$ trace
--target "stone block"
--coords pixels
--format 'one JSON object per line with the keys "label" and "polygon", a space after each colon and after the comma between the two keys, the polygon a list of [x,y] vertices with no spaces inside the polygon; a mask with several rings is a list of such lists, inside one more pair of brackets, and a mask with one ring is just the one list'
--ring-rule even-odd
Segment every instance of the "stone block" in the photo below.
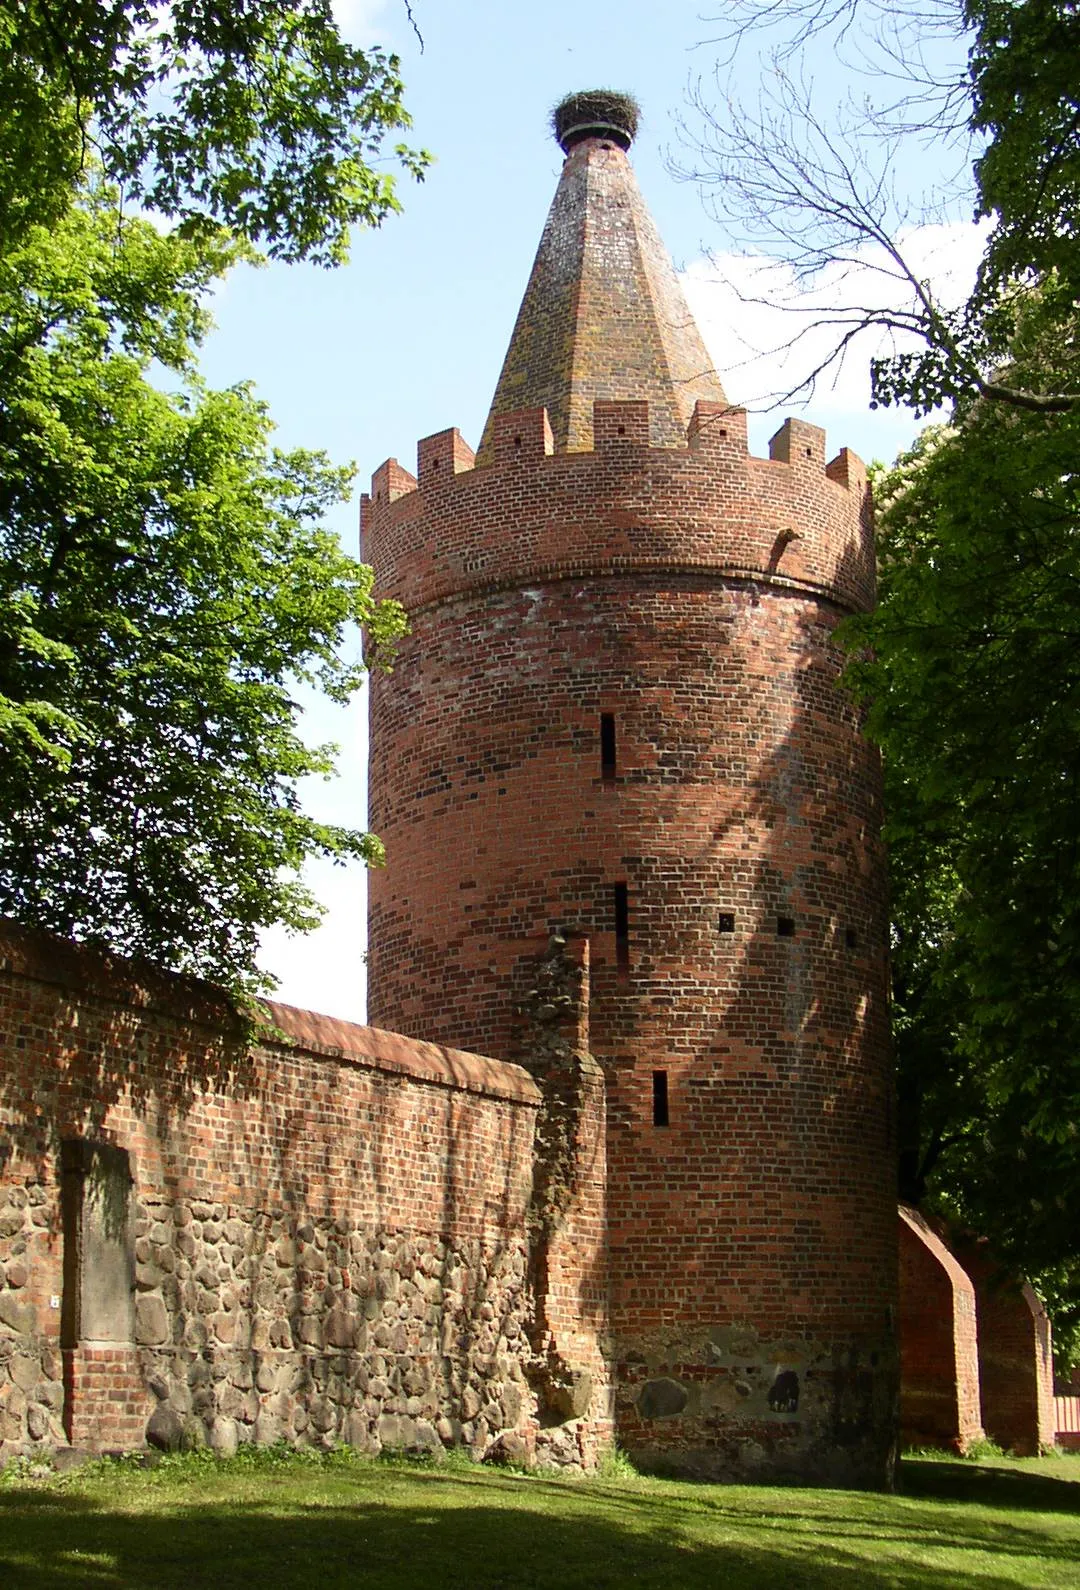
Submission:
{"label": "stone block", "polygon": [[25,1392],[31,1391],[40,1379],[40,1364],[38,1358],[25,1354],[15,1354],[9,1362],[8,1372],[13,1383]]}
{"label": "stone block", "polygon": [[153,1293],[143,1293],[136,1298],[135,1319],[135,1339],[138,1344],[148,1346],[161,1345],[169,1340],[169,1322],[164,1303],[161,1297]]}
{"label": "stone block", "polygon": [[29,1303],[21,1301],[13,1292],[0,1292],[0,1324],[4,1325],[20,1336],[27,1336],[32,1332],[36,1323],[34,1309]]}
{"label": "stone block", "polygon": [[181,1450],[184,1438],[184,1421],[180,1414],[168,1403],[162,1402],[152,1413],[146,1426],[146,1439],[149,1445],[159,1450],[167,1452],[176,1452]]}
{"label": "stone block", "polygon": [[209,1445],[218,1456],[229,1457],[235,1454],[239,1444],[239,1437],[237,1425],[234,1419],[222,1416],[214,1417],[210,1430]]}

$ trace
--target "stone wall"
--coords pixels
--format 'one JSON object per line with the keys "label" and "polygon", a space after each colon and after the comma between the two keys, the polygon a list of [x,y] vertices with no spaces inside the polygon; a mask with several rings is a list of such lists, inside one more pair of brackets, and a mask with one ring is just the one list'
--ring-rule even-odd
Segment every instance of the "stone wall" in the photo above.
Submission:
{"label": "stone wall", "polygon": [[[0,1455],[71,1441],[96,1448],[136,1445],[148,1432],[162,1444],[208,1442],[226,1452],[242,1441],[348,1442],[365,1449],[467,1447],[482,1456],[501,1436],[517,1454],[578,1463],[596,1448],[588,1420],[537,1418],[537,1298],[531,1287],[529,1222],[535,1126],[542,1090],[518,1067],[270,1004],[255,1047],[226,1003],[208,987],[151,974],[9,926],[0,930]],[[578,1322],[570,1296],[558,1325],[571,1362],[599,1321]],[[604,1403],[603,1358],[592,1355],[598,1408]]]}
{"label": "stone wall", "polygon": [[0,1185],[0,1454],[21,1449],[24,1443],[55,1444],[66,1440],[62,1422],[64,1403],[63,1368],[59,1345],[59,1314],[53,1331],[38,1329],[39,1318],[48,1323],[48,1299],[42,1297],[41,1281],[49,1262],[53,1213],[48,1189],[33,1179],[27,1184]]}

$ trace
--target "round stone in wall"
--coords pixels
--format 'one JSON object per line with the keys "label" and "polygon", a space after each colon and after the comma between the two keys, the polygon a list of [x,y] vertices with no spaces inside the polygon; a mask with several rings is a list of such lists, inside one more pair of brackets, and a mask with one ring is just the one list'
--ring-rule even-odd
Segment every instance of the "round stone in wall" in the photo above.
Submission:
{"label": "round stone in wall", "polygon": [[646,1382],[641,1389],[636,1404],[639,1415],[644,1418],[662,1418],[677,1415],[685,1409],[688,1399],[688,1394],[684,1386],[672,1378],[660,1377]]}

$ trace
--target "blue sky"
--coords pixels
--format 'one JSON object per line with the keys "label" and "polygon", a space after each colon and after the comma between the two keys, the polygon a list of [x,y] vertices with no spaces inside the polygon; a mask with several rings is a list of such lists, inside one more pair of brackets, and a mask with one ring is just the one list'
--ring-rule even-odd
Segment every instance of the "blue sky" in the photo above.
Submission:
{"label": "blue sky", "polygon": [[[454,424],[477,443],[563,157],[546,129],[549,109],[566,92],[605,84],[635,93],[645,115],[632,155],[641,187],[678,268],[686,271],[692,302],[730,395],[736,402],[771,384],[769,360],[745,363],[752,349],[770,347],[784,335],[766,311],[750,316],[716,278],[743,270],[702,208],[697,188],[670,173],[691,81],[711,79],[715,51],[699,42],[716,30],[685,0],[549,0],[540,8],[499,0],[412,0],[425,48],[422,53],[400,0],[340,0],[337,13],[356,42],[377,41],[399,51],[416,140],[437,156],[426,182],[400,188],[405,211],[380,230],[355,236],[350,265],[334,272],[287,266],[237,270],[215,300],[216,329],[204,349],[203,374],[215,386],[250,380],[275,417],[280,445],[318,447],[359,465],[357,491],[387,455],[414,467],[416,439]],[[268,935],[263,962],[280,980],[279,998],[345,1018],[364,1019],[364,886],[363,869],[316,867],[309,880],[330,911],[322,930],[304,940]],[[827,426],[831,451],[847,444],[866,457],[892,457],[917,429],[910,415],[868,412],[867,349],[835,391],[820,391],[805,416]],[[363,823],[366,775],[365,704],[360,700],[343,712],[312,705],[305,724],[309,738],[341,743],[340,779],[310,784],[303,793],[311,808],[336,821]],[[783,410],[752,419],[751,446],[758,452],[783,418]],[[845,72],[826,54],[817,64],[826,92],[844,92]],[[964,242],[947,230],[931,240],[928,271]],[[356,499],[333,522],[348,547],[357,546]]]}

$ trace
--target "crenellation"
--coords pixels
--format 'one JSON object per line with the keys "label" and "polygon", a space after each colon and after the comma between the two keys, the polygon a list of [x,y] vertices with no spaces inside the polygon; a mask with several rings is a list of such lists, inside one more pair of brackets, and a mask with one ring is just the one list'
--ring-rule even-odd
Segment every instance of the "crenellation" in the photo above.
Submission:
{"label": "crenellation", "polygon": [[825,429],[789,416],[769,441],[769,456],[772,460],[786,463],[801,472],[825,472]]}
{"label": "crenellation", "polygon": [[650,444],[650,429],[649,406],[645,401],[598,401],[593,404],[593,452],[606,456],[613,452],[620,456],[630,449],[647,449]]}
{"label": "crenellation", "polygon": [[536,463],[554,454],[554,442],[548,414],[544,407],[517,410],[497,416],[493,424],[493,449],[495,465]]}
{"label": "crenellation", "polygon": [[730,405],[698,400],[688,430],[689,451],[707,456],[715,465],[745,460],[748,455],[747,410]]}
{"label": "crenellation", "polygon": [[417,480],[411,473],[398,463],[397,459],[390,457],[373,474],[371,482],[371,499],[375,505],[389,504],[401,497],[416,490],[418,484]]}
{"label": "crenellation", "polygon": [[[493,583],[632,569],[709,569],[830,593],[839,606],[858,611],[874,601],[874,565],[865,468],[846,448],[826,473],[823,430],[793,420],[778,433],[777,449],[792,454],[792,462],[746,455],[744,411],[702,404],[687,447],[649,446],[647,404],[598,402],[594,424],[602,446],[590,452],[554,453],[545,410],[527,410],[496,416],[493,461],[449,476],[424,463],[418,488],[363,503],[364,554],[375,568],[381,594],[395,596],[410,610],[448,598],[481,578]],[[450,431],[422,443],[423,457],[450,456]],[[777,561],[778,537],[789,536]],[[454,457],[467,456],[460,440]]]}
{"label": "crenellation", "polygon": [[855,495],[860,501],[866,496],[868,479],[866,466],[860,457],[845,446],[825,467],[825,472],[828,479],[844,487]]}
{"label": "crenellation", "polygon": [[417,450],[418,458],[417,479],[420,486],[438,485],[458,474],[471,470],[474,466],[475,454],[457,428],[451,428],[419,440]]}

